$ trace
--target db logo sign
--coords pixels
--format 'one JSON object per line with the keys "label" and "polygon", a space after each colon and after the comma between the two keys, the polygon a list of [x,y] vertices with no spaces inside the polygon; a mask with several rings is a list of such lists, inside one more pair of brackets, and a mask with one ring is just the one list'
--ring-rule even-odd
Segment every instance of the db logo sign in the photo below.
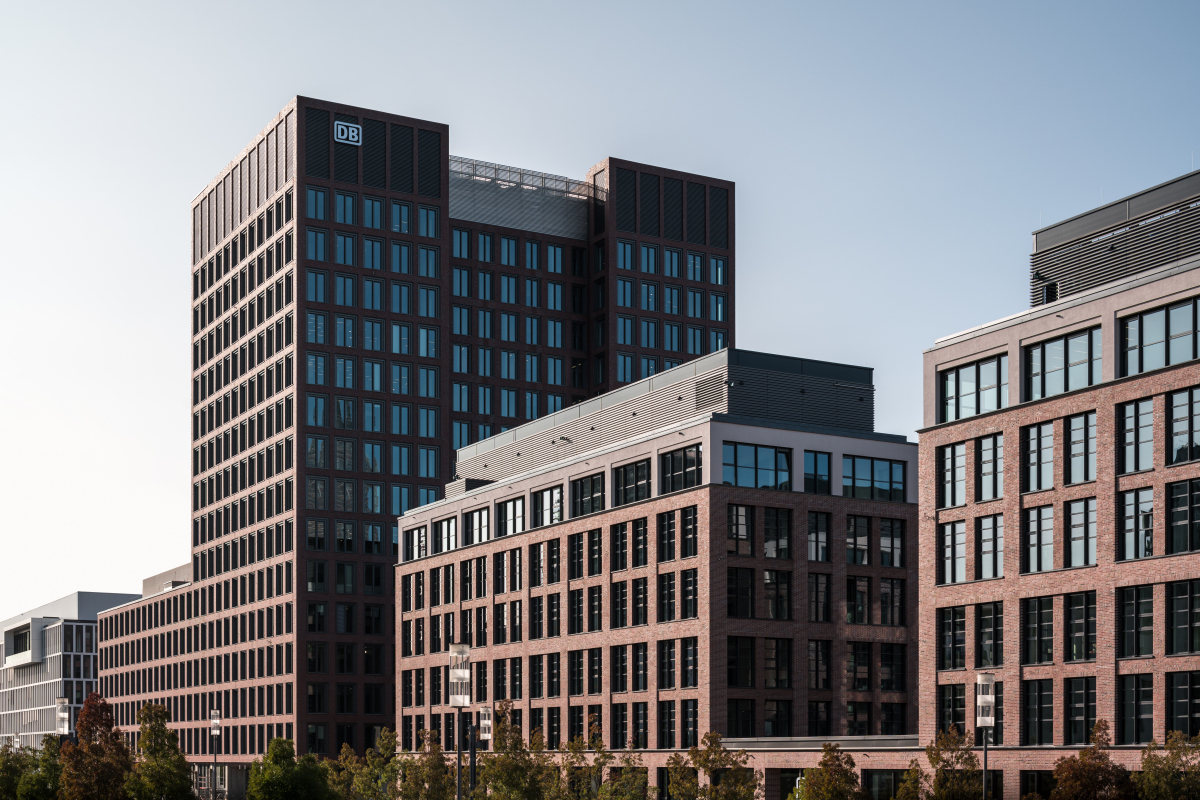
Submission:
{"label": "db logo sign", "polygon": [[334,122],[334,136],[335,142],[345,143],[357,146],[360,146],[362,141],[362,129],[360,125],[342,122]]}

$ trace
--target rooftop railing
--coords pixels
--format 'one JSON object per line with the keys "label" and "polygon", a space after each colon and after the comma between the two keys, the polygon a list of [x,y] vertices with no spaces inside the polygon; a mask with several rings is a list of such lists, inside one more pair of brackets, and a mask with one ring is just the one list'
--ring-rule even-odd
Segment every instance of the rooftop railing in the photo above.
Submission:
{"label": "rooftop railing", "polygon": [[585,181],[514,167],[460,157],[451,155],[449,159],[450,176],[482,181],[495,182],[503,186],[516,186],[529,190],[543,189],[576,197],[580,199],[594,198],[604,200],[606,193],[604,189]]}

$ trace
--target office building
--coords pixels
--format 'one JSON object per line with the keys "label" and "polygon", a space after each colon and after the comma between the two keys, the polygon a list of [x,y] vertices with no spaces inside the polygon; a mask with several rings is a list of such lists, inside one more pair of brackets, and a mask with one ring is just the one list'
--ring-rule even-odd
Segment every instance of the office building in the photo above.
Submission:
{"label": "office building", "polygon": [[608,747],[641,747],[653,783],[664,786],[667,758],[714,730],[752,752],[754,768],[766,770],[767,800],[785,797],[800,768],[817,765],[822,741],[833,740],[855,753],[868,784],[888,794],[912,755],[917,733],[916,548],[910,536],[917,526],[916,445],[875,430],[872,369],[728,348],[457,450],[459,480],[448,486],[445,499],[411,510],[400,518],[402,558],[397,567],[397,690],[395,714],[403,747],[416,746],[423,729],[435,729],[450,748],[455,740],[455,710],[449,704],[449,644],[470,644],[472,711],[509,699],[525,733],[541,728],[551,747],[583,734],[589,718],[599,724]]}
{"label": "office building", "polygon": [[98,612],[135,599],[137,595],[89,592],[77,592],[1,622],[3,641],[0,645],[0,744],[9,743],[16,747],[40,747],[44,735],[56,734],[56,699],[65,698],[71,714],[71,729],[88,694],[96,690],[98,678],[96,624]]}
{"label": "office building", "polygon": [[444,124],[296,97],[220,172],[192,203],[192,500],[189,583],[101,616],[101,675],[124,732],[134,733],[137,707],[152,699],[168,701],[189,758],[210,759],[209,714],[220,709],[231,732],[218,741],[222,762],[246,767],[275,735],[296,738],[299,750],[333,754],[345,743],[362,753],[383,727],[394,728],[392,567],[397,559],[396,516],[439,497],[455,473],[454,450],[734,343],[734,186],[731,182],[609,158],[572,179],[450,156],[450,129]]}
{"label": "office building", "polygon": [[951,726],[973,732],[975,674],[995,673],[998,705],[990,762],[1007,797],[1047,791],[1055,760],[1086,744],[1095,720],[1109,720],[1119,762],[1136,769],[1143,745],[1174,730],[1200,734],[1200,523],[1200,372],[1196,339],[1200,262],[1190,230],[1200,206],[1200,172],[1036,232],[1029,310],[939,340],[924,355],[924,428],[920,433],[921,564],[921,742]]}

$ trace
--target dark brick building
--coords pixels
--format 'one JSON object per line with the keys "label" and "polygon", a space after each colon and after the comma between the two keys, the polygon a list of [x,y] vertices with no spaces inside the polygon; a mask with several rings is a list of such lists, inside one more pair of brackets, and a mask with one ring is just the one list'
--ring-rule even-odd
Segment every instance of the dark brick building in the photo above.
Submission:
{"label": "dark brick building", "polygon": [[822,741],[835,740],[855,753],[870,785],[886,794],[908,762],[917,729],[917,551],[909,536],[917,522],[914,445],[899,436],[875,433],[871,369],[727,349],[458,451],[458,481],[447,488],[447,498],[401,516],[401,560],[397,568],[397,718],[403,746],[415,745],[422,729],[436,729],[453,748],[457,712],[449,705],[449,644],[471,644],[472,711],[510,699],[526,733],[541,727],[551,746],[582,734],[590,717],[600,724],[608,746],[643,748],[652,783],[664,784],[666,759],[712,729],[753,753],[755,767],[767,770],[768,800],[783,797],[801,768],[817,764]]}
{"label": "dark brick building", "polygon": [[208,713],[221,709],[229,732],[219,740],[221,762],[235,765],[227,790],[239,794],[243,770],[273,735],[297,739],[299,749],[332,754],[345,742],[362,752],[383,726],[394,727],[392,569],[397,557],[396,515],[438,498],[455,472],[454,450],[734,343],[734,183],[610,158],[576,180],[451,156],[448,125],[296,97],[191,202],[193,510],[189,580],[100,616],[101,685],[130,736],[136,729],[136,709],[151,699],[169,704],[189,757],[209,762]]}
{"label": "dark brick building", "polygon": [[1189,230],[1200,199],[1193,175],[1037,232],[1032,277],[1033,309],[939,340],[924,356],[925,428],[920,432],[921,742],[950,725],[973,729],[975,675],[994,672],[1001,702],[990,763],[1007,797],[1038,791],[1045,796],[1055,760],[1085,744],[1095,720],[1109,720],[1120,761],[1135,768],[1143,744],[1175,730],[1200,734],[1200,598],[1200,429],[1200,364],[1196,360],[1196,299],[1200,294],[1200,264]]}

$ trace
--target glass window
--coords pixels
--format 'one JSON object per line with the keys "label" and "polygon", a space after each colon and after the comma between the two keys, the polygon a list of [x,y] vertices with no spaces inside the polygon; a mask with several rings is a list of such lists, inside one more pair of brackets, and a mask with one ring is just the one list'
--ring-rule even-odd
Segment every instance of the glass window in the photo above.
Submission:
{"label": "glass window", "polygon": [[1118,589],[1120,632],[1120,657],[1153,656],[1153,586],[1140,586]]}
{"label": "glass window", "polygon": [[939,379],[941,415],[940,422],[952,421],[1008,407],[1008,355],[1002,355],[941,372]]}
{"label": "glass window", "polygon": [[1153,540],[1153,490],[1148,488],[1125,492],[1120,495],[1120,506],[1122,518],[1122,529],[1119,540],[1118,560],[1145,558],[1154,555]]}
{"label": "glass window", "polygon": [[1053,679],[1023,681],[1022,689],[1024,694],[1023,711],[1024,719],[1022,745],[1053,745]]}
{"label": "glass window", "polygon": [[1153,422],[1153,398],[1122,404],[1118,409],[1118,418],[1120,430],[1119,472],[1128,473],[1151,469],[1154,465],[1153,458],[1154,433]]}
{"label": "glass window", "polygon": [[691,488],[699,485],[703,482],[702,444],[695,444],[660,456],[660,495]]}
{"label": "glass window", "polygon": [[1124,318],[1121,322],[1122,376],[1132,375],[1187,361],[1195,358],[1195,300],[1188,300],[1183,302]]}
{"label": "glass window", "polygon": [[1073,567],[1096,564],[1096,539],[1097,521],[1096,498],[1068,502],[1066,510],[1069,536],[1065,554],[1065,567]]}
{"label": "glass window", "polygon": [[1067,452],[1064,466],[1065,472],[1064,481],[1067,485],[1095,480],[1096,476],[1096,411],[1069,417],[1066,423],[1067,439]]}
{"label": "glass window", "polygon": [[805,470],[804,481],[804,491],[808,493],[831,495],[830,464],[831,454],[822,452],[804,451],[804,466]]}
{"label": "glass window", "polygon": [[966,501],[966,443],[960,443],[942,447],[938,449],[939,471],[941,478],[939,489],[939,506],[944,508],[964,505]]}
{"label": "glass window", "polygon": [[938,670],[965,668],[965,606],[938,609],[938,623],[939,651]]}
{"label": "glass window", "polygon": [[1048,663],[1053,661],[1053,597],[1022,599],[1022,615],[1023,645],[1022,663],[1027,664]]}
{"label": "glass window", "polygon": [[723,484],[728,485],[787,490],[791,489],[790,471],[792,450],[787,449],[729,442],[724,442],[723,447]]}
{"label": "glass window", "polygon": [[987,668],[1003,666],[1003,602],[992,602],[977,604],[976,635],[977,643],[976,668]]}
{"label": "glass window", "polygon": [[842,495],[846,497],[904,502],[906,498],[905,491],[905,482],[906,462],[847,455],[842,456],[843,473]]}
{"label": "glass window", "polygon": [[1094,385],[1101,381],[1101,358],[1102,354],[1101,329],[1098,327],[1033,345],[1026,348],[1027,400],[1035,400]]}
{"label": "glass window", "polygon": [[1081,661],[1096,659],[1096,591],[1089,591],[1070,594],[1065,597],[1065,623],[1067,627],[1066,661]]}
{"label": "glass window", "polygon": [[1151,741],[1153,732],[1153,675],[1149,674],[1123,675],[1118,677],[1118,709],[1119,715],[1117,737],[1117,744],[1142,744]]}
{"label": "glass window", "polygon": [[978,580],[984,580],[1003,577],[1004,526],[1003,515],[992,515],[976,519],[977,539],[976,543],[977,563],[976,576]]}
{"label": "glass window", "polygon": [[1004,485],[1004,436],[998,433],[980,438],[976,441],[977,471],[976,500],[981,502],[1002,498]]}
{"label": "glass window", "polygon": [[948,584],[967,581],[966,570],[966,521],[958,521],[941,525],[941,557],[939,561],[939,583]]}
{"label": "glass window", "polygon": [[1054,506],[1045,506],[1025,510],[1026,538],[1024,572],[1046,572],[1054,569],[1053,514]]}

